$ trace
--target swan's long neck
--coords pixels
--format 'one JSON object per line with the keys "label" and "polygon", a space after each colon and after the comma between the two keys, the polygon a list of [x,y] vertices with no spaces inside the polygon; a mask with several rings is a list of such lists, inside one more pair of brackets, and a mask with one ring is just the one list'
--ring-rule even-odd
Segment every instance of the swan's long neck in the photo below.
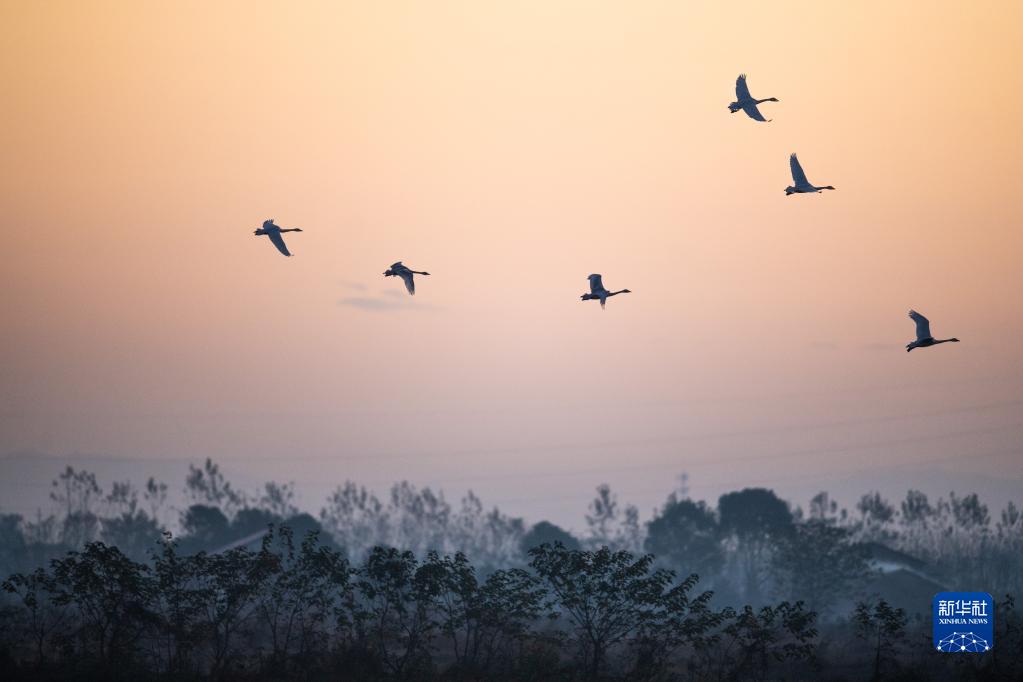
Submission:
{"label": "swan's long neck", "polygon": [[959,339],[955,338],[950,338],[948,339],[936,340],[932,343],[937,344],[949,342],[959,342]]}
{"label": "swan's long neck", "polygon": [[612,296],[623,293],[631,293],[626,289],[608,293],[607,296]]}
{"label": "swan's long neck", "polygon": [[765,102],[776,102],[780,101],[776,98],[772,97],[773,98],[768,98],[757,100],[755,100],[756,104],[759,104]]}

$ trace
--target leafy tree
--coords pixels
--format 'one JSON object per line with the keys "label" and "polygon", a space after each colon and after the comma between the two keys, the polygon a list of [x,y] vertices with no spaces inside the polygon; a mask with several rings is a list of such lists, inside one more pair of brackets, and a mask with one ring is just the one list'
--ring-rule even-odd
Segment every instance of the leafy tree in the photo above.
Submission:
{"label": "leafy tree", "polygon": [[460,509],[453,516],[446,544],[447,551],[462,552],[484,567],[493,568],[507,565],[519,559],[522,538],[526,532],[522,519],[504,515],[496,507],[488,511],[484,511],[481,500],[470,490],[462,500]]}
{"label": "leafy tree", "polygon": [[65,512],[61,530],[61,539],[67,546],[78,547],[96,537],[99,530],[99,519],[95,508],[102,496],[102,490],[98,484],[94,474],[86,471],[77,471],[69,465],[58,478],[52,481],[51,499]]}
{"label": "leafy tree", "polygon": [[443,557],[431,552],[420,568],[421,573],[440,586],[435,599],[440,630],[450,640],[457,666],[467,675],[485,675],[498,660],[508,665],[515,645],[524,642],[530,624],[541,616],[544,592],[540,583],[534,576],[520,569],[500,570],[491,573],[483,584],[478,580],[475,569],[462,553]]}
{"label": "leafy tree", "polygon": [[229,536],[235,540],[260,532],[265,531],[272,525],[280,524],[284,519],[267,509],[247,507],[238,511],[229,524]]}
{"label": "leafy tree", "polygon": [[229,540],[229,521],[222,511],[217,507],[196,504],[189,507],[182,516],[181,523],[182,528],[187,537],[187,545],[191,548],[197,549],[204,548],[208,549],[220,546]]}
{"label": "leafy tree", "polygon": [[468,662],[476,665],[483,671],[489,671],[494,663],[500,661],[507,667],[518,648],[544,640],[544,636],[530,637],[529,627],[538,619],[549,614],[544,605],[545,590],[537,578],[525,570],[513,568],[491,572],[480,588],[473,615],[477,621],[470,649],[473,657],[467,657]]}
{"label": "leafy tree", "polygon": [[0,514],[0,575],[6,575],[22,568],[22,564],[27,552],[27,546],[26,539],[22,531],[22,517],[17,514]]}
{"label": "leafy tree", "polygon": [[191,464],[186,478],[185,495],[196,505],[212,506],[221,510],[226,516],[230,517],[239,509],[245,506],[246,498],[245,494],[234,489],[221,472],[218,466],[208,457],[201,469]]}
{"label": "leafy tree", "polygon": [[299,668],[310,668],[318,655],[322,657],[328,649],[328,624],[335,615],[341,599],[348,591],[350,572],[348,562],[334,549],[320,544],[316,533],[309,533],[297,548],[291,530],[287,525],[271,530],[263,539],[261,550],[256,561],[266,572],[256,599],[256,612],[270,638],[271,645],[270,672],[275,675],[286,674],[289,662],[293,660]]}
{"label": "leafy tree", "polygon": [[728,493],[719,498],[718,506],[719,526],[727,544],[730,573],[738,585],[744,598],[752,602],[761,602],[767,581],[771,574],[770,570],[772,553],[780,540],[793,532],[793,518],[787,504],[776,496],[773,491],[761,488],[748,488],[741,491]]}
{"label": "leafy tree", "polygon": [[901,516],[903,523],[909,524],[922,523],[927,521],[934,513],[934,509],[930,504],[927,495],[917,490],[908,490],[905,500],[900,503]]}
{"label": "leafy tree", "polygon": [[688,578],[667,588],[660,598],[660,607],[653,618],[647,619],[630,639],[629,644],[633,657],[631,677],[637,679],[660,679],[670,674],[675,656],[684,647],[702,651],[718,640],[715,631],[732,615],[731,609],[717,611],[709,607],[713,592],[705,591],[694,597],[689,595],[699,579],[692,573]]}
{"label": "leafy tree", "polygon": [[431,616],[434,601],[441,588],[435,572],[430,568],[421,571],[413,552],[375,546],[356,572],[353,618],[354,634],[358,644],[366,647],[382,661],[391,674],[400,677],[423,675],[431,663],[429,644],[437,624]]}
{"label": "leafy tree", "polygon": [[672,493],[658,515],[648,523],[645,549],[670,565],[686,572],[692,572],[702,575],[715,575],[723,566],[724,554],[719,537],[717,521],[713,512],[704,502],[694,502],[688,499],[678,499]]}
{"label": "leafy tree", "polygon": [[113,482],[110,493],[103,500],[108,514],[99,520],[101,530],[101,537],[105,543],[116,547],[133,559],[144,559],[152,544],[160,539],[163,531],[156,522],[139,508],[138,492],[130,482]]}
{"label": "leafy tree", "polygon": [[30,641],[30,646],[34,653],[36,668],[41,668],[46,660],[47,651],[54,648],[54,638],[61,635],[67,620],[67,602],[59,602],[52,598],[57,589],[53,577],[43,568],[38,568],[29,574],[13,574],[1,584],[3,590],[14,597],[22,607],[20,611],[21,620],[15,624]]}
{"label": "leafy tree", "polygon": [[194,567],[194,579],[203,619],[203,627],[207,634],[207,642],[211,656],[210,674],[217,677],[224,672],[236,654],[235,647],[237,638],[245,631],[254,616],[255,603],[263,582],[271,568],[262,558],[243,548],[236,548],[219,554],[209,555],[201,552],[190,559]]}
{"label": "leafy tree", "polygon": [[102,519],[102,537],[105,542],[120,549],[128,556],[136,560],[145,558],[152,545],[159,540],[164,530],[149,516],[142,510],[121,513],[118,517]]}
{"label": "leafy tree", "polygon": [[299,510],[294,504],[294,483],[279,484],[275,482],[266,482],[263,493],[259,499],[259,507],[267,511],[277,518],[286,519],[298,514]]}
{"label": "leafy tree", "polygon": [[430,551],[441,553],[461,551],[483,565],[494,568],[510,563],[519,557],[521,537],[525,534],[523,520],[504,515],[497,508],[485,512],[482,503],[471,491],[462,499],[460,508],[455,511],[442,495],[427,488],[419,489],[406,482],[393,485],[386,505],[363,487],[348,482],[333,493],[319,515],[324,527],[345,547],[350,558],[357,560],[364,558],[373,546],[393,546],[407,549],[420,556]]}
{"label": "leafy tree", "polygon": [[857,636],[864,640],[874,652],[873,658],[871,680],[881,680],[882,670],[886,663],[897,667],[896,653],[900,643],[905,639],[907,619],[904,609],[891,607],[884,599],[873,605],[862,602],[857,603],[853,616],[853,622],[856,628]]}
{"label": "leafy tree", "polygon": [[572,535],[555,524],[545,521],[541,521],[533,526],[523,537],[520,546],[523,554],[528,554],[529,550],[540,545],[560,543],[568,550],[580,550],[581,546],[578,540]]}
{"label": "leafy tree", "polygon": [[[653,555],[644,555],[638,558],[625,551],[611,551],[607,546],[595,551],[571,551],[559,545],[542,545],[530,551],[531,567],[551,592],[551,604],[558,608],[574,628],[578,656],[589,676],[597,679],[605,665],[609,650],[644,628],[664,617],[665,593],[673,588],[674,572],[663,569],[652,569]],[[678,587],[684,595],[693,585],[688,580]]]}
{"label": "leafy tree", "polygon": [[816,627],[816,613],[805,609],[802,602],[782,602],[774,606],[764,606],[758,610],[748,605],[736,613],[728,613],[729,620],[720,637],[714,639],[713,644],[701,650],[700,654],[706,667],[717,672],[717,677],[735,680],[762,680],[771,679],[772,664],[784,662],[814,662]]}
{"label": "leafy tree", "polygon": [[781,536],[791,531],[793,521],[791,512],[785,502],[776,496],[773,491],[761,488],[747,488],[741,491],[724,494],[719,498],[718,510],[722,531],[735,533],[741,537]]}
{"label": "leafy tree", "polygon": [[94,474],[86,471],[76,471],[72,466],[68,466],[52,483],[50,497],[54,502],[64,510],[66,518],[75,515],[94,515],[94,506],[102,496],[102,490],[98,484]]}
{"label": "leafy tree", "polygon": [[773,559],[773,567],[781,590],[787,596],[797,596],[803,598],[809,609],[819,612],[828,608],[844,595],[850,594],[870,576],[870,570],[866,552],[861,544],[851,542],[851,531],[820,520],[811,520],[795,526],[793,533],[782,538]]}
{"label": "leafy tree", "polygon": [[830,498],[829,494],[825,491],[821,491],[811,499],[809,507],[809,520],[822,521],[834,524],[846,521],[847,513],[844,508],[839,510],[838,504],[835,500]]}
{"label": "leafy tree", "polygon": [[856,506],[860,514],[860,518],[858,530],[859,539],[866,541],[888,542],[892,537],[891,525],[895,516],[895,508],[877,492],[862,495]]}
{"label": "leafy tree", "polygon": [[147,481],[145,489],[143,492],[143,497],[149,508],[149,516],[159,523],[161,516],[162,509],[166,502],[167,492],[167,484],[157,481],[151,476]]}
{"label": "leafy tree", "polygon": [[597,495],[589,506],[589,510],[585,517],[588,528],[588,544],[594,548],[605,546],[615,549],[622,549],[630,551],[639,551],[642,545],[642,538],[637,508],[628,504],[624,509],[620,508],[617,498],[606,483],[597,487]]}
{"label": "leafy tree", "polygon": [[53,598],[56,603],[70,605],[76,614],[79,627],[75,635],[80,644],[77,654],[81,659],[95,656],[102,670],[109,670],[114,663],[123,667],[137,652],[136,646],[144,633],[152,591],[148,567],[131,560],[117,549],[98,542],[90,542],[79,552],[72,551],[64,558],[53,562]]}
{"label": "leafy tree", "polygon": [[1011,529],[1018,525],[1023,519],[1023,515],[1013,502],[1010,500],[1007,504],[1006,508],[1002,511],[998,525],[1003,528],[1007,529]]}
{"label": "leafy tree", "polygon": [[974,532],[981,529],[986,529],[990,521],[990,517],[987,506],[981,503],[976,493],[969,494],[961,498],[950,492],[949,499],[956,526],[968,532]]}
{"label": "leafy tree", "polygon": [[347,480],[344,485],[337,488],[328,499],[326,506],[320,511],[320,519],[324,526],[345,549],[350,559],[356,561],[362,560],[374,544],[385,544],[389,536],[388,529],[390,521],[384,506],[376,496],[365,488]]}
{"label": "leafy tree", "polygon": [[406,481],[392,486],[390,493],[389,515],[391,519],[391,536],[389,544],[398,547],[408,548],[419,556],[431,550],[443,550],[446,544],[452,512],[442,493],[435,493],[427,487],[420,490]]}
{"label": "leafy tree", "polygon": [[1015,607],[1015,598],[1011,595],[1005,595],[1003,599],[996,602],[994,623],[996,628],[995,635],[996,647],[992,650],[993,666],[993,677],[1000,676],[1008,680],[1012,674],[1023,670],[1023,618]]}
{"label": "leafy tree", "polygon": [[211,590],[201,574],[206,563],[203,557],[183,556],[178,553],[177,544],[168,533],[164,533],[163,540],[151,556],[154,593],[151,609],[157,625],[154,632],[152,644],[153,659],[161,662],[162,671],[172,675],[194,675],[199,672],[196,654],[206,643],[209,632],[206,619],[206,606],[211,597]]}

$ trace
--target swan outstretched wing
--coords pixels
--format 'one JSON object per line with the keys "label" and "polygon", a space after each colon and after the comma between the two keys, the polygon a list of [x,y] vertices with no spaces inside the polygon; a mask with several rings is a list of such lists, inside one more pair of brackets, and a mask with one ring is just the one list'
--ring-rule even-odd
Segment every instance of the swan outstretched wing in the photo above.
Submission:
{"label": "swan outstretched wing", "polygon": [[762,122],[766,122],[768,120],[763,117],[756,104],[752,100],[743,106],[743,110],[751,119]]}
{"label": "swan outstretched wing", "polygon": [[415,295],[415,290],[414,277],[413,273],[406,268],[400,267],[397,272],[397,273],[403,280],[410,295]]}
{"label": "swan outstretched wing", "polygon": [[600,274],[592,274],[588,276],[590,284],[590,289],[592,294],[598,294],[604,290],[604,286],[602,283],[602,278]]}
{"label": "swan outstretched wing", "polygon": [[291,255],[283,239],[281,232],[277,229],[269,229],[266,233],[269,238],[276,248],[285,256],[291,256]]}
{"label": "swan outstretched wing", "polygon": [[798,160],[797,156],[794,152],[790,157],[790,166],[791,172],[794,182],[797,187],[802,186],[806,186],[810,184]]}
{"label": "swan outstretched wing", "polygon": [[390,269],[394,270],[398,270],[404,267],[401,261],[395,263],[390,266]]}
{"label": "swan outstretched wing", "polygon": [[913,319],[916,324],[916,332],[918,340],[924,340],[932,338],[932,337],[929,327],[929,320],[914,310],[910,310],[908,314],[911,319]]}
{"label": "swan outstretched wing", "polygon": [[736,84],[736,94],[737,100],[741,103],[745,100],[752,99],[746,80],[746,74],[740,74],[737,79]]}

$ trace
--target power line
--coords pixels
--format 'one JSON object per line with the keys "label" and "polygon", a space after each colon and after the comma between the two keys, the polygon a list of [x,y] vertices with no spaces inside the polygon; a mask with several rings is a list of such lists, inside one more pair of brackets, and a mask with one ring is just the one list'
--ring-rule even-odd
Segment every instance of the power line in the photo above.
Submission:
{"label": "power line", "polygon": [[[1023,406],[1023,400],[986,403],[949,409],[924,411],[898,415],[886,415],[833,421],[814,424],[808,423],[733,431],[725,431],[605,441],[600,443],[569,443],[551,444],[529,449],[547,451],[588,450],[618,447],[633,447],[639,445],[666,444],[682,442],[780,434],[798,431],[811,431],[874,423],[882,423],[984,411],[992,409]],[[319,460],[354,461],[393,459],[417,459],[510,454],[521,454],[525,447],[501,447],[497,448],[465,448],[458,450],[440,450],[411,453],[396,451],[345,456],[331,455],[288,455],[289,460]],[[235,459],[250,461],[278,460],[279,456],[261,456],[259,457],[227,458],[222,461]]]}
{"label": "power line", "polygon": [[[782,477],[769,477],[751,480],[736,481],[736,486],[765,485],[773,485],[804,480],[831,479],[873,471],[872,467],[861,467],[840,472],[824,474],[816,473],[805,473],[796,476]],[[493,500],[493,504],[526,503],[533,503],[569,499],[592,498],[593,492],[560,495],[556,498],[550,497],[508,498]],[[913,467],[925,464],[930,464],[963,459],[963,454],[933,458],[916,459],[910,462],[901,463],[901,467]],[[1023,455],[1023,448],[1013,448],[1000,450],[969,456],[969,460],[1000,456]],[[619,495],[647,495],[659,493],[669,495],[671,491],[662,487],[657,489],[649,488],[620,490]],[[721,485],[721,481],[708,483],[702,481],[700,485]]]}
{"label": "power line", "polygon": [[[816,447],[765,454],[761,453],[728,457],[716,457],[707,464],[729,463],[777,459],[810,455],[850,452],[959,437],[1002,432],[1023,428],[1018,422],[996,427],[988,427],[906,438],[880,441],[853,446],[829,447]],[[467,476],[450,479],[448,481],[472,481],[501,480],[517,478],[544,478],[611,473],[642,470],[656,470],[678,465],[666,463],[652,463],[644,465],[628,465],[550,472],[500,474],[485,476]]]}

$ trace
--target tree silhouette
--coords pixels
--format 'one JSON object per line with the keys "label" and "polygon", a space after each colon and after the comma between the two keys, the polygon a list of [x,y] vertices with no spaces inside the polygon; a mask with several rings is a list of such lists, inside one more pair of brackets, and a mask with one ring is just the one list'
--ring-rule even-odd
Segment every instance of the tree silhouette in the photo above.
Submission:
{"label": "tree silhouette", "polygon": [[567,531],[552,523],[545,521],[541,521],[534,525],[524,536],[521,542],[521,550],[524,555],[528,555],[529,550],[540,545],[560,543],[569,550],[575,550],[582,549],[579,541]]}
{"label": "tree silhouette", "polygon": [[828,609],[841,596],[851,594],[864,583],[871,573],[864,547],[860,544],[851,542],[851,531],[817,519],[795,525],[793,532],[778,540],[778,550],[773,557],[773,568],[781,590],[786,596],[802,598],[811,610],[820,611]]}
{"label": "tree silhouette", "polygon": [[210,597],[209,589],[200,573],[206,562],[194,556],[181,556],[177,550],[177,545],[168,532],[151,557],[154,586],[154,598],[150,606],[157,625],[153,634],[151,649],[154,660],[160,661],[161,665],[156,666],[158,671],[173,675],[199,675],[199,665],[195,658],[196,652],[206,644],[209,630],[206,619],[206,607]]}
{"label": "tree silhouette", "polygon": [[91,542],[80,552],[70,551],[65,558],[53,561],[52,571],[53,598],[56,603],[70,605],[77,615],[78,628],[71,635],[77,642],[77,656],[84,661],[94,657],[101,671],[109,671],[114,663],[123,667],[137,655],[136,645],[142,637],[148,617],[148,609],[152,596],[152,585],[147,567],[132,561],[115,547],[110,547],[100,542]]}
{"label": "tree silhouette", "polygon": [[793,517],[787,505],[770,490],[759,488],[748,488],[738,492],[728,493],[719,497],[718,508],[720,529],[728,542],[733,566],[731,572],[738,584],[745,601],[758,602],[762,599],[766,583],[770,573],[771,557],[778,540],[789,535],[793,528]]}
{"label": "tree silhouette", "polygon": [[725,627],[719,642],[721,648],[710,650],[715,659],[711,666],[725,673],[729,680],[765,680],[770,678],[769,674],[773,663],[789,661],[812,661],[814,654],[813,641],[817,634],[815,613],[805,609],[802,602],[782,602],[776,606],[766,606],[757,610],[748,605],[732,616],[731,620]]}
{"label": "tree silhouette", "polygon": [[674,572],[663,569],[652,569],[653,555],[636,557],[627,551],[612,551],[606,547],[593,551],[573,551],[558,545],[542,545],[530,551],[531,567],[551,592],[551,605],[558,609],[572,625],[577,643],[577,654],[589,676],[596,679],[605,665],[609,650],[638,632],[649,629],[664,620],[668,602],[677,607],[684,603],[683,599],[696,582],[695,576],[674,586]]}
{"label": "tree silhouette", "polygon": [[717,521],[713,512],[705,503],[684,499],[678,500],[673,493],[660,512],[647,526],[647,537],[644,545],[645,549],[670,565],[686,572],[693,572],[703,575],[717,575],[724,562],[724,555],[719,536]]}
{"label": "tree silhouette", "polygon": [[59,635],[66,622],[68,606],[66,601],[57,602],[53,597],[57,589],[55,582],[48,572],[41,567],[27,574],[13,574],[1,584],[4,591],[15,597],[22,608],[12,609],[3,616],[8,625],[13,623],[16,630],[13,634],[18,637],[24,636],[28,639],[35,656],[35,666],[38,670],[43,667],[47,656],[47,651],[53,648],[55,635]]}
{"label": "tree silhouette", "polygon": [[639,551],[642,541],[637,508],[631,505],[621,508],[616,497],[606,483],[597,487],[597,495],[591,502],[585,518],[589,530],[588,545],[594,549],[605,545],[615,549],[622,549],[630,551]]}
{"label": "tree silhouette", "polygon": [[[857,539],[867,525],[884,531],[889,551],[876,554],[907,563],[894,582],[877,575],[870,584],[913,607],[912,592],[931,588],[930,575],[950,584],[978,583],[1008,595],[1023,585],[1017,563],[1023,551],[1023,515],[1011,502],[995,518],[973,493],[935,499],[910,490],[898,510],[873,493],[855,518],[845,517],[825,492],[812,499],[807,520],[767,489],[749,489],[721,496],[718,510],[674,494],[646,526],[646,545],[658,558],[621,549],[640,538],[636,513],[627,514],[606,486],[589,509],[594,531],[615,545],[586,550],[538,540],[575,538],[550,523],[539,523],[527,534],[521,520],[486,508],[471,491],[453,508],[436,492],[399,483],[379,507],[371,494],[350,485],[319,522],[307,514],[293,514],[289,486],[268,484],[263,495],[232,494],[215,465],[193,470],[194,488],[213,504],[193,504],[181,515],[182,535],[160,534],[159,516],[167,487],[152,481],[139,493],[127,482],[115,482],[105,496],[93,474],[65,469],[52,493],[57,514],[0,515],[0,575],[8,575],[0,592],[0,675],[7,679],[309,679],[398,680],[558,679],[703,680],[810,679],[848,674],[856,664],[875,679],[911,673],[919,678],[1016,679],[1023,662],[1023,629],[1011,595],[996,603],[996,649],[971,660],[932,655],[928,619],[885,602],[864,601],[860,581],[866,565]],[[671,567],[698,566],[722,590],[696,594],[696,575],[678,581]],[[835,604],[860,602],[850,618],[836,618]],[[414,548],[379,546],[378,539],[400,540]],[[352,565],[339,545],[356,549]],[[785,602],[766,602],[775,587]],[[73,535],[85,544],[67,547]]]}
{"label": "tree silhouette", "polygon": [[254,617],[254,606],[260,591],[262,582],[273,568],[263,557],[258,557],[244,548],[237,548],[222,553],[210,555],[200,553],[190,558],[194,565],[194,581],[198,590],[197,594],[202,612],[211,658],[210,672],[212,676],[219,676],[228,668],[236,654],[236,643]]}
{"label": "tree silhouette", "polygon": [[437,624],[431,616],[431,608],[442,587],[431,569],[420,570],[414,553],[390,548],[374,547],[357,571],[354,585],[356,598],[353,607],[353,627],[357,645],[366,647],[379,658],[390,673],[398,677],[407,677],[425,673],[431,662],[429,643]]}
{"label": "tree silhouette", "polygon": [[320,544],[316,532],[309,533],[297,548],[294,542],[292,530],[286,526],[270,530],[264,538],[256,562],[265,572],[255,599],[256,616],[262,623],[264,631],[269,635],[271,650],[268,672],[273,675],[286,675],[292,660],[298,669],[314,667],[316,657],[325,655],[329,640],[328,623],[336,615],[340,601],[348,592],[351,573],[347,560],[331,547]]}
{"label": "tree silhouette", "polygon": [[887,662],[897,666],[895,655],[900,643],[905,639],[907,619],[904,609],[891,607],[884,599],[871,606],[865,602],[859,602],[854,610],[853,621],[856,627],[857,636],[867,642],[873,652],[873,659],[871,680],[881,680],[882,668]]}

